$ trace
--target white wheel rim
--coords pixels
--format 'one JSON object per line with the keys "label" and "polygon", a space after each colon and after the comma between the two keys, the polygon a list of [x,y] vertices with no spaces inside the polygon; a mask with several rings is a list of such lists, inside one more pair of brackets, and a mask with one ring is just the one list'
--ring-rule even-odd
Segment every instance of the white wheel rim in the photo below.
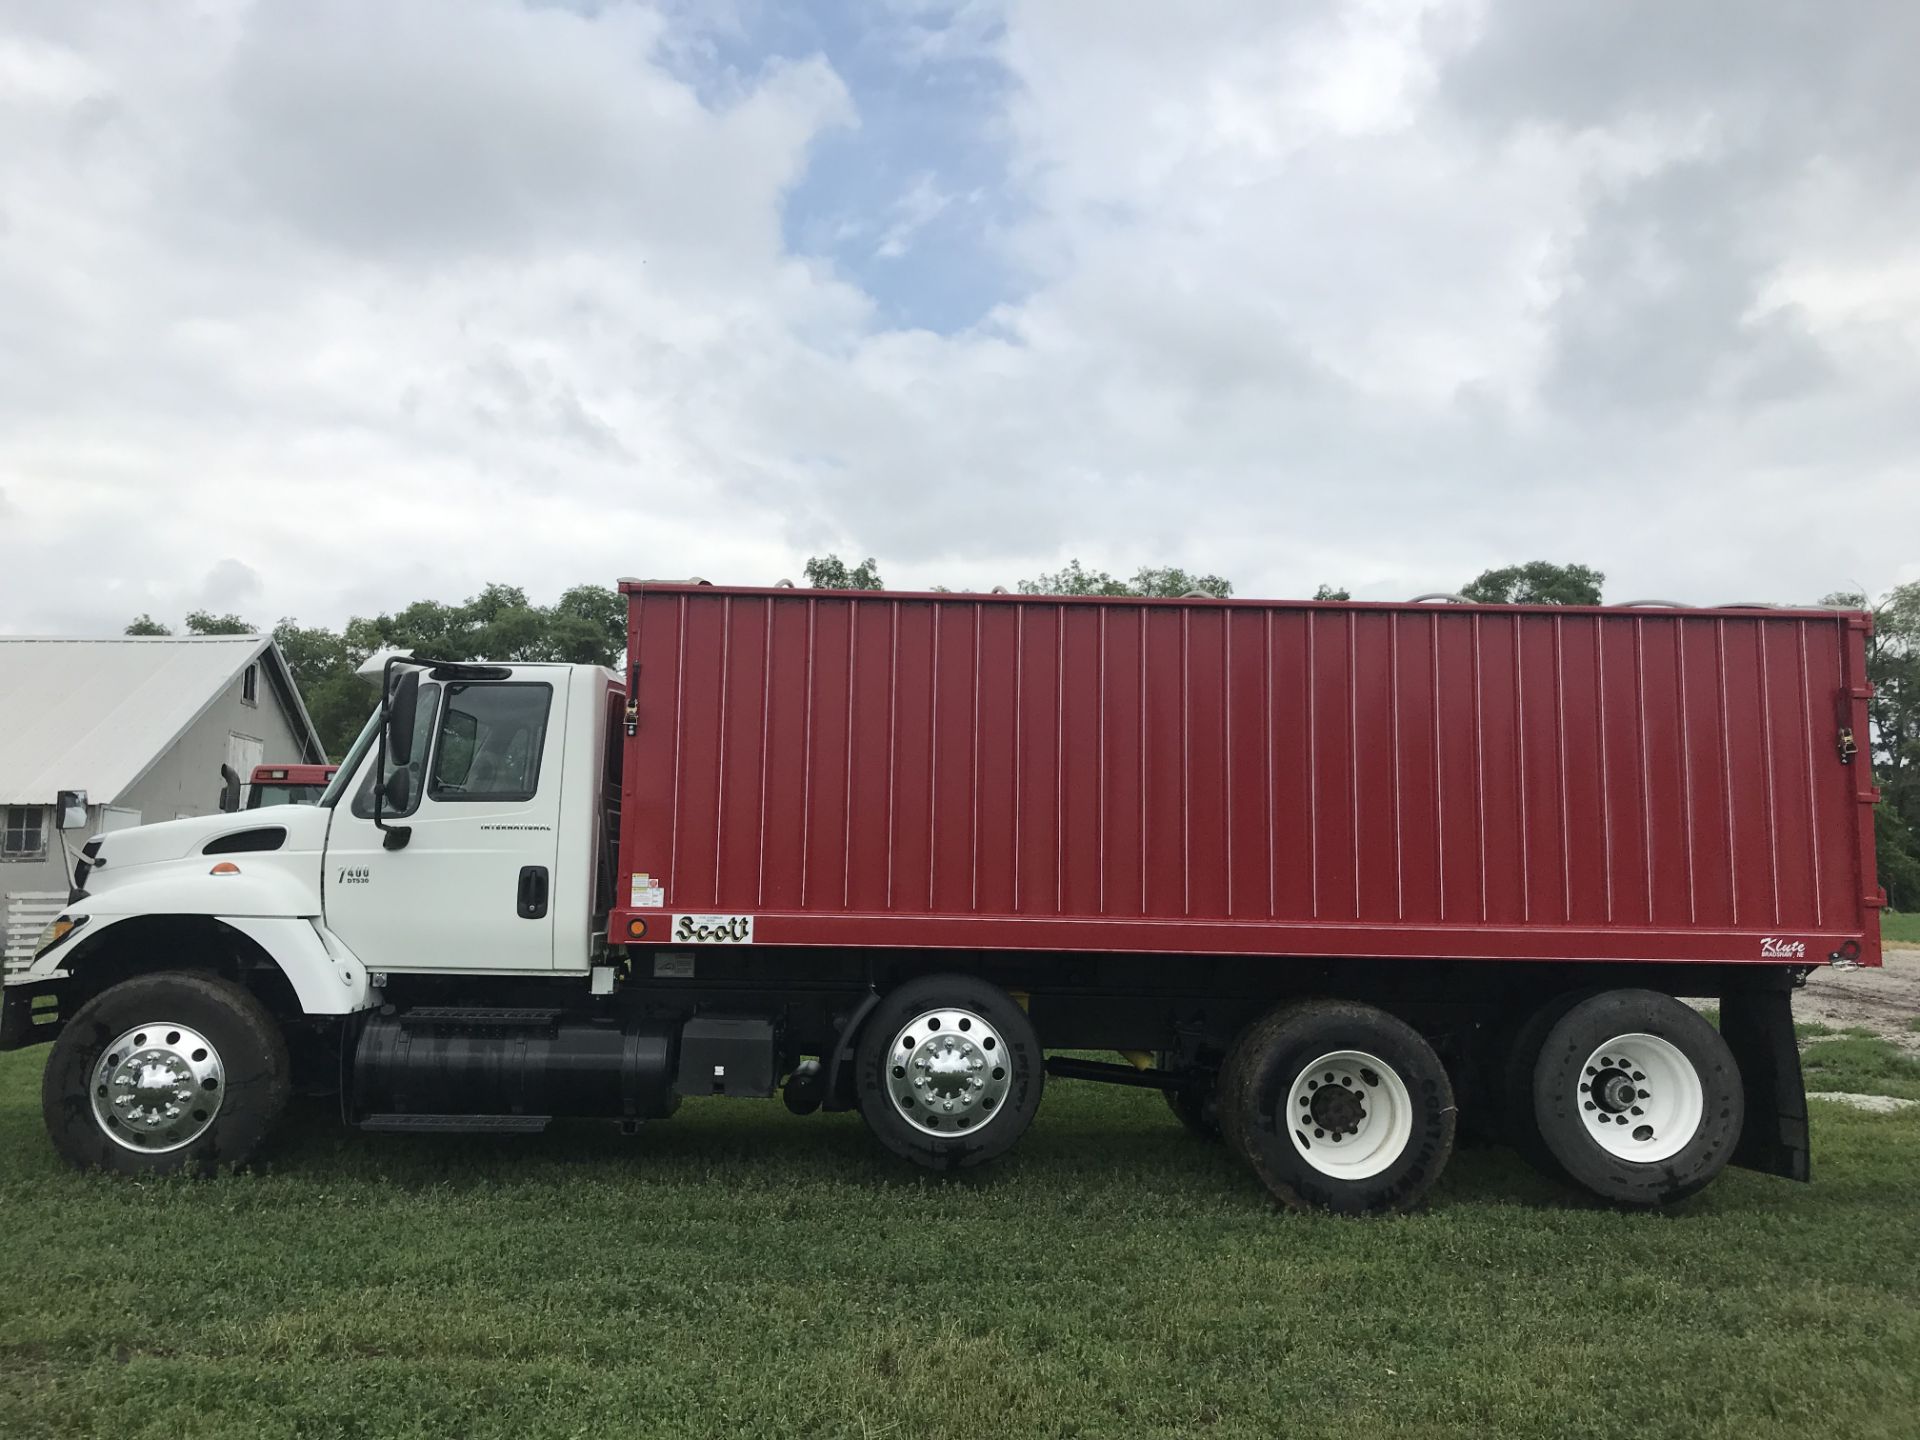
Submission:
{"label": "white wheel rim", "polygon": [[897,1034],[887,1056],[887,1089],[898,1114],[913,1128],[928,1135],[955,1137],[985,1128],[1001,1113],[1012,1086],[1012,1064],[1002,1036],[985,1017],[963,1008],[945,1008],[918,1015]]}
{"label": "white wheel rim", "polygon": [[1396,1162],[1406,1150],[1413,1130],[1413,1108],[1409,1088],[1395,1070],[1377,1057],[1364,1052],[1345,1050],[1322,1055],[1299,1071],[1288,1091],[1285,1121],[1296,1150],[1311,1168],[1331,1178],[1358,1181],[1377,1175]]}
{"label": "white wheel rim", "polygon": [[1593,1050],[1576,1081],[1579,1110],[1587,1132],[1602,1149],[1615,1157],[1642,1163],[1655,1163],[1672,1157],[1686,1147],[1699,1131],[1704,1113],[1704,1087],[1694,1064],[1672,1042],[1644,1032],[1616,1036]]}

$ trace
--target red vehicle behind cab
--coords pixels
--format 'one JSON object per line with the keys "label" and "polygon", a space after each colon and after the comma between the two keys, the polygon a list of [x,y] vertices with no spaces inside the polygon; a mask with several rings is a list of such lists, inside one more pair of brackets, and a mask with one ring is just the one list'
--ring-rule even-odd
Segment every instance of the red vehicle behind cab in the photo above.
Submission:
{"label": "red vehicle behind cab", "polygon": [[252,772],[246,808],[250,810],[281,804],[298,804],[309,805],[317,803],[339,767],[331,764],[258,765]]}

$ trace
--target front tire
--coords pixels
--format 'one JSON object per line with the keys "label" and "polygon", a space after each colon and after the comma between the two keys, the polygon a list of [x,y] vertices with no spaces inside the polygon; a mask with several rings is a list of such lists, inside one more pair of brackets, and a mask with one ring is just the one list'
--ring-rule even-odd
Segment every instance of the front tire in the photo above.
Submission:
{"label": "front tire", "polygon": [[1282,1007],[1255,1024],[1239,1039],[1223,1081],[1234,1089],[1222,1102],[1222,1126],[1275,1197],[1291,1209],[1363,1214],[1405,1211],[1419,1202],[1439,1177],[1452,1153],[1456,1113],[1452,1088],[1443,1063],[1423,1037],[1406,1023],[1369,1004],[1319,999]]}
{"label": "front tire", "polygon": [[1567,1180],[1601,1199],[1619,1205],[1650,1207],[1673,1203],[1702,1190],[1729,1162],[1744,1122],[1744,1093],[1736,1062],[1720,1033],[1694,1010],[1661,992],[1634,989],[1606,991],[1572,1005],[1548,1031],[1533,1072],[1533,1113],[1541,1142]]}
{"label": "front tire", "polygon": [[130,1175],[203,1174],[245,1163],[281,1116],[291,1090],[291,1068],[282,1031],[256,997],[236,984],[197,973],[164,972],[140,976],[111,987],[84,1004],[56,1039],[43,1076],[43,1116],[54,1147],[71,1166]]}
{"label": "front tire", "polygon": [[950,1171],[982,1165],[1004,1154],[1025,1131],[1040,1103],[1045,1068],[1037,1036],[1026,1013],[1004,990],[966,975],[935,975],[908,982],[886,996],[864,1023],[857,1049],[856,1088],[860,1113],[874,1136],[892,1153],[934,1171]]}

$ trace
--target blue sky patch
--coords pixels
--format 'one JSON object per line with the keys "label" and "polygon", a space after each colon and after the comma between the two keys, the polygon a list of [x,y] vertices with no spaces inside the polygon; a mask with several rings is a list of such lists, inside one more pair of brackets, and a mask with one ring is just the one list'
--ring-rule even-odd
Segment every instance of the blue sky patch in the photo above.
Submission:
{"label": "blue sky patch", "polygon": [[999,302],[1016,296],[1020,284],[996,238],[1016,217],[1000,120],[1011,79],[992,52],[998,28],[983,29],[954,7],[929,6],[908,11],[841,2],[795,7],[745,0],[723,26],[708,12],[701,53],[673,56],[673,64],[705,94],[712,95],[760,72],[772,59],[823,55],[849,89],[859,124],[827,131],[815,144],[807,174],[788,199],[783,219],[786,244],[796,254],[826,258],[874,299],[881,325],[949,333],[968,328]]}

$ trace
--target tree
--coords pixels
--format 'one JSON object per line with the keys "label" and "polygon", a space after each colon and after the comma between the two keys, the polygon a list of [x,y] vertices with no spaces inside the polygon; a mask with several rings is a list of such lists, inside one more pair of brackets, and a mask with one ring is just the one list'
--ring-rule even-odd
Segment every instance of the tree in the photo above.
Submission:
{"label": "tree", "polygon": [[809,558],[803,569],[809,587],[817,589],[878,591],[886,589],[875,560],[870,556],[851,569],[835,554]]}
{"label": "tree", "polygon": [[428,600],[417,601],[396,613],[350,619],[344,633],[348,647],[363,657],[387,649],[451,661],[488,660],[503,661],[553,659],[549,644],[549,614],[531,603],[521,587],[493,583],[458,605]]}
{"label": "tree", "polygon": [[173,633],[171,628],[155,620],[148,613],[143,613],[125,627],[124,634],[131,636],[151,637],[158,636],[169,636]]}
{"label": "tree", "polygon": [[223,635],[245,635],[258,633],[258,628],[233,613],[216,616],[205,610],[195,610],[185,617],[185,628],[189,634],[202,636]]}
{"label": "tree", "polygon": [[1344,588],[1336,588],[1323,583],[1318,586],[1312,598],[1317,601],[1349,601],[1352,597],[1349,591]]}
{"label": "tree", "polygon": [[548,612],[548,645],[553,659],[569,663],[587,663],[619,666],[626,643],[627,605],[622,595],[608,587],[582,584],[566,591]]}
{"label": "tree", "polygon": [[288,664],[288,668],[327,753],[331,757],[342,757],[366,720],[377,691],[356,674],[356,662],[341,635],[323,627],[301,627],[292,618],[283,618],[275,627],[272,635]]}
{"label": "tree", "polygon": [[1177,567],[1141,567],[1130,581],[1122,581],[1107,572],[1088,570],[1077,557],[1060,570],[1017,582],[1017,589],[1020,594],[1045,595],[1136,597],[1180,597],[1196,591],[1223,598],[1233,593],[1229,580],[1213,574],[1195,575]]}
{"label": "tree", "polygon": [[1584,565],[1536,561],[1520,565],[1487,570],[1463,587],[1461,593],[1466,599],[1482,603],[1592,605],[1600,604],[1605,574]]}

